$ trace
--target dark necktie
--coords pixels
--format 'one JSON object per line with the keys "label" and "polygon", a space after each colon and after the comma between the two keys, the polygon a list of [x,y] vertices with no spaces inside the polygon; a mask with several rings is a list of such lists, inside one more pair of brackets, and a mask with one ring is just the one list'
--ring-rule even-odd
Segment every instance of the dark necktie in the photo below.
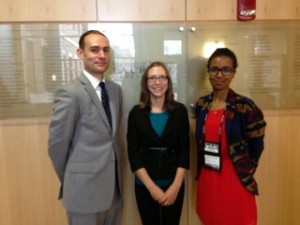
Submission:
{"label": "dark necktie", "polygon": [[101,98],[102,104],[104,109],[109,122],[111,127],[112,127],[112,119],[111,112],[109,104],[109,100],[107,92],[105,87],[105,83],[101,81],[99,85],[100,85],[101,89]]}

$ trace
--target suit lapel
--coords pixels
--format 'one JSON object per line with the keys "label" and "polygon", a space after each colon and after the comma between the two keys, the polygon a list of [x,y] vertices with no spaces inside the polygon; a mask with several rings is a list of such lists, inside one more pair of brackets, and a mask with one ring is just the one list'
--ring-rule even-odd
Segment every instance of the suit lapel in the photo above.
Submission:
{"label": "suit lapel", "polygon": [[101,102],[98,97],[95,90],[89,81],[84,74],[80,74],[82,75],[78,78],[80,79],[82,84],[83,84],[84,88],[89,95],[97,110],[100,116],[104,122],[108,129],[109,130],[111,131],[111,128],[109,122],[107,118],[103,107],[102,106]]}

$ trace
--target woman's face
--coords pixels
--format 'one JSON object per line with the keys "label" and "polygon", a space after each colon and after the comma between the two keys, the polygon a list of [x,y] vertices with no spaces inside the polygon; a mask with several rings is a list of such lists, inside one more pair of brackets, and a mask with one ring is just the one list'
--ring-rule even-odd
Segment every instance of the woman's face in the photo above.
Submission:
{"label": "woman's face", "polygon": [[[231,82],[235,74],[235,69],[233,66],[233,64],[232,59],[226,56],[219,56],[217,57],[216,57],[211,60],[210,67],[212,70],[219,70],[217,73],[216,75],[210,75],[209,73],[209,80],[213,88],[213,90],[220,90],[229,89],[230,85]],[[229,72],[229,74],[225,73],[225,76],[220,70],[232,71],[231,73]]]}
{"label": "woman's face", "polygon": [[153,67],[148,71],[147,82],[148,89],[150,93],[150,97],[153,98],[164,98],[166,92],[168,88],[168,83],[169,81],[165,71],[163,67],[159,66],[154,66],[156,67]]}

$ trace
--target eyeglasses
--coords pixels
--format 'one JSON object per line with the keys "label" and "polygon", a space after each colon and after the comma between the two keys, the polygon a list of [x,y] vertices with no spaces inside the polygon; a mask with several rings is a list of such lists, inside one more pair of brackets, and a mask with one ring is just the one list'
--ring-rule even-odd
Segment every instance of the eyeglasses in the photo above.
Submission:
{"label": "eyeglasses", "polygon": [[166,76],[156,76],[158,77],[154,76],[150,76],[148,77],[147,78],[148,82],[151,83],[155,83],[157,79],[160,83],[164,83],[168,81],[168,77]]}
{"label": "eyeglasses", "polygon": [[224,67],[220,69],[216,67],[210,67],[208,70],[209,75],[213,77],[218,75],[218,74],[220,71],[223,76],[228,76],[232,75],[235,71],[236,70],[230,67]]}

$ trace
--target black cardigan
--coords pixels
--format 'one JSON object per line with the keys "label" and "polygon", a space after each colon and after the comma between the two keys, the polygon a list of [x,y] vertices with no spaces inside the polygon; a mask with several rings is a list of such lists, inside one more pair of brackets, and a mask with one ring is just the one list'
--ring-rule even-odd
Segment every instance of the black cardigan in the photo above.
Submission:
{"label": "black cardigan", "polygon": [[[150,117],[150,111],[147,109],[142,109],[137,105],[132,108],[129,114],[128,121],[127,140],[129,160],[132,172],[134,172],[141,168],[145,168],[152,179],[167,178],[174,178],[177,167],[189,169],[190,163],[189,157],[190,147],[190,129],[187,109],[184,105],[180,103],[179,107],[172,111],[169,111],[169,117],[164,131],[161,137],[158,136],[151,124]],[[152,163],[150,158],[152,154],[144,154],[144,151],[152,147],[162,147],[176,150],[177,154],[175,164],[175,168],[170,168],[166,166],[161,167],[159,171],[154,172],[150,171],[152,167],[147,164]],[[168,160],[173,160],[171,155],[167,156]]]}

